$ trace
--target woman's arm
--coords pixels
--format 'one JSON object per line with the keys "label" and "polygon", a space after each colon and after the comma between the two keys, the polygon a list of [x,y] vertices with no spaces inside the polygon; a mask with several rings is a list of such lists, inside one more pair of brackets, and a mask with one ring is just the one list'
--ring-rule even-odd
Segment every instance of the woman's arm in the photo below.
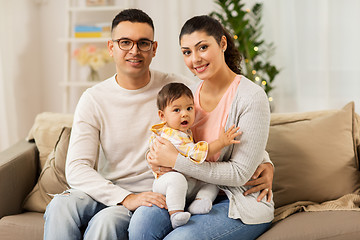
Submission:
{"label": "woman's arm", "polygon": [[[274,168],[270,160],[266,157],[269,154],[266,154],[264,159],[262,163],[260,164],[251,178],[244,186],[253,186],[243,194],[246,195],[256,192],[261,191],[260,195],[258,196],[257,201],[260,202],[267,195],[267,201],[270,202],[272,195],[272,185],[274,170]],[[158,146],[152,148],[147,156],[147,159],[154,172],[155,171],[160,175],[173,170],[172,169],[175,165],[176,159],[178,155],[178,151],[175,149],[171,143],[169,144],[167,140],[160,138],[156,144]],[[161,168],[158,164],[162,164]]]}
{"label": "woman's arm", "polygon": [[[270,114],[267,96],[262,90],[252,91],[251,86],[241,85],[239,87],[245,87],[235,97],[228,117],[227,126],[234,124],[239,127],[243,131],[240,144],[232,145],[225,148],[219,163],[206,163],[196,166],[188,162],[183,156],[178,156],[174,168],[176,170],[203,181],[218,185],[233,186],[243,186],[251,177],[264,158],[264,154],[268,136],[270,120]],[[248,90],[254,93],[247,93]]]}
{"label": "woman's arm", "polygon": [[176,152],[171,150],[170,144],[158,142],[155,146],[156,150],[154,154],[153,159],[158,161],[157,165],[172,167],[176,170],[190,176],[206,182],[218,185],[235,186],[242,186],[249,180],[262,161],[264,156],[265,147],[267,140],[269,128],[270,115],[268,101],[266,95],[263,91],[257,91],[256,93],[245,97],[234,99],[235,103],[232,106],[228,121],[228,125],[237,124],[243,131],[241,139],[241,144],[232,145],[226,148],[222,161],[213,163],[207,162],[200,164],[195,164]]}
{"label": "woman's arm", "polygon": [[245,196],[256,192],[261,191],[257,199],[258,203],[259,202],[266,196],[267,196],[267,201],[269,202],[271,201],[272,193],[272,185],[274,173],[274,168],[271,162],[266,162],[268,163],[263,163],[259,165],[252,177],[245,185],[246,186],[252,186],[251,188],[244,192]]}
{"label": "woman's arm", "polygon": [[208,158],[213,156],[222,150],[223,148],[232,144],[239,144],[240,142],[241,141],[234,139],[237,137],[242,134],[242,132],[238,132],[239,128],[240,127],[235,127],[235,124],[225,131],[223,127],[221,127],[218,139],[208,144],[208,152],[207,156]]}

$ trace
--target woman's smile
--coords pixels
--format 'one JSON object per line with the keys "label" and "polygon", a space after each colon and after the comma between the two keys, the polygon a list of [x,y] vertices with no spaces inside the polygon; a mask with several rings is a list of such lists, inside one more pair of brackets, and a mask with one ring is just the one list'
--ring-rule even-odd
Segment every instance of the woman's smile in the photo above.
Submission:
{"label": "woman's smile", "polygon": [[201,73],[205,71],[209,65],[210,64],[204,64],[206,65],[202,65],[198,67],[194,67],[194,69],[195,69],[197,73]]}

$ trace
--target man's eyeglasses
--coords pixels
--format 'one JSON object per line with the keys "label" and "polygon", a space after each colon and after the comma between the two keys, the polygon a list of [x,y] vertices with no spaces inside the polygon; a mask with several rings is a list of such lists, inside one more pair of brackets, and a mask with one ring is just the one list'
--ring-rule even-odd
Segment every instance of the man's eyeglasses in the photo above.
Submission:
{"label": "man's eyeglasses", "polygon": [[137,41],[136,41],[129,39],[124,38],[122,39],[111,40],[114,42],[118,42],[118,45],[121,50],[128,51],[132,49],[135,43],[136,43],[139,50],[146,52],[146,51],[150,51],[154,42],[155,41],[153,41],[146,39],[141,39]]}

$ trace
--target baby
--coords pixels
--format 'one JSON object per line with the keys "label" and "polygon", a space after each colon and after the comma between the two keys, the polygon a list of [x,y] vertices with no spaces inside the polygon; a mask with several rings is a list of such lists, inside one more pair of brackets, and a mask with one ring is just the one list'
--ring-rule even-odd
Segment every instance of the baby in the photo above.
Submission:
{"label": "baby", "polygon": [[[219,138],[213,142],[209,143],[202,141],[194,143],[190,128],[194,122],[195,118],[194,99],[191,91],[188,87],[181,83],[171,83],[164,86],[160,91],[157,98],[158,114],[163,123],[152,126],[151,130],[153,133],[150,139],[150,145],[152,144],[157,135],[168,140],[175,146],[180,153],[195,163],[200,164],[207,158],[219,153],[223,147],[240,142],[234,139],[242,133],[238,131],[239,127],[232,126],[226,132],[222,130],[219,135]],[[174,229],[187,223],[192,214],[206,214],[211,210],[213,201],[216,197],[218,193],[218,189],[216,185],[205,183],[190,177],[186,177],[180,173],[175,171],[171,171],[159,176],[154,171],[155,179],[152,190],[165,195],[171,222]],[[184,212],[186,198],[193,199],[196,193],[195,200],[189,205],[188,212]]]}

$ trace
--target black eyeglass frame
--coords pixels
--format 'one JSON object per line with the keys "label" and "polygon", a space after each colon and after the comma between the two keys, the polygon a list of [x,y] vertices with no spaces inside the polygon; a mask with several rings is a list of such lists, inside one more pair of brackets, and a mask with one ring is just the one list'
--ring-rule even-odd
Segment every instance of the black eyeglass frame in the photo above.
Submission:
{"label": "black eyeglass frame", "polygon": [[[146,52],[150,51],[152,47],[155,42],[156,41],[153,41],[149,39],[140,39],[136,41],[131,39],[125,38],[122,38],[118,39],[112,40],[113,42],[117,42],[120,49],[124,51],[130,51],[134,46],[136,44],[138,49],[141,51]],[[121,40],[126,40],[132,42],[132,44],[130,48],[128,49],[123,49],[120,45],[120,41],[123,41]],[[149,41],[150,43],[149,49],[147,50],[143,50],[140,48],[138,43],[142,41]]]}

